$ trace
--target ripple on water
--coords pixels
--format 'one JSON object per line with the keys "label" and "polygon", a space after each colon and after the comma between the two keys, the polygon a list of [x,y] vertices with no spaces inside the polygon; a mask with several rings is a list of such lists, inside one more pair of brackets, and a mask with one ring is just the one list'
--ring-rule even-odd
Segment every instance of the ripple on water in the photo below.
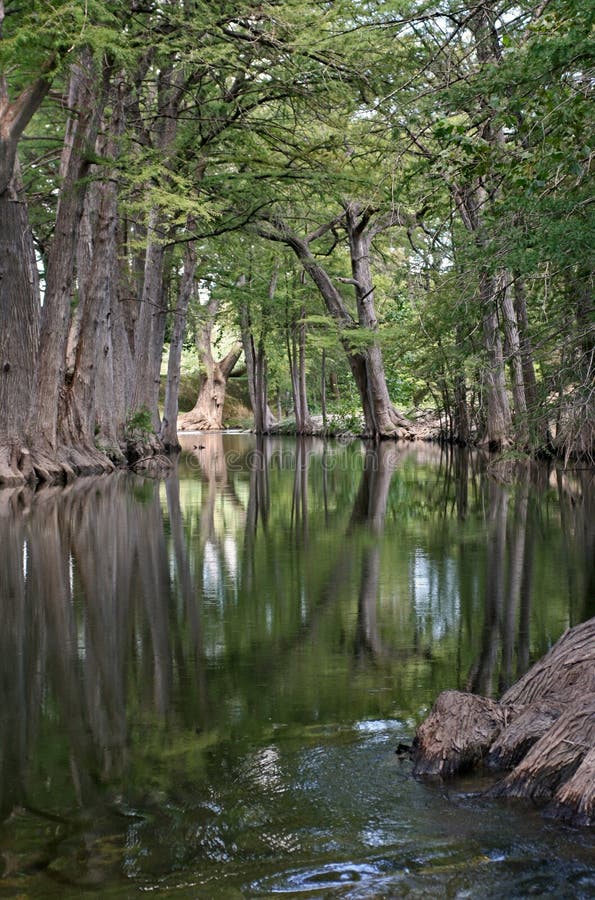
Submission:
{"label": "ripple on water", "polygon": [[367,863],[344,862],[346,863],[331,863],[313,869],[309,867],[276,875],[251,885],[251,889],[255,892],[257,896],[266,894],[307,895],[316,892],[327,891],[331,888],[372,882],[380,877],[382,872],[379,865]]}

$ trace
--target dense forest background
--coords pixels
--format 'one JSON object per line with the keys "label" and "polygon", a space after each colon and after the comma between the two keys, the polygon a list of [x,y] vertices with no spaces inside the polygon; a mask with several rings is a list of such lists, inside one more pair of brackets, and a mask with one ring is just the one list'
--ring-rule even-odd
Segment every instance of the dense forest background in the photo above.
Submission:
{"label": "dense forest background", "polygon": [[372,437],[408,437],[417,431],[412,411],[430,407],[439,413],[442,438],[496,449],[594,459],[594,377],[592,162],[593,6],[585,0],[523,2],[287,0],[268,2],[0,0],[0,482],[61,479],[159,459],[177,445],[178,400],[182,354],[197,345],[201,369],[200,392],[189,422],[201,428],[221,427],[226,381],[241,365],[257,433],[266,433],[290,411],[298,434],[338,423]]}

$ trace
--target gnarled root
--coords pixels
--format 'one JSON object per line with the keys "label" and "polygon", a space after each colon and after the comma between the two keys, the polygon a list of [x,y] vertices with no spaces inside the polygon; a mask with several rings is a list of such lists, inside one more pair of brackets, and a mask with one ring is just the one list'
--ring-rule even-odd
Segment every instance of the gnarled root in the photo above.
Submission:
{"label": "gnarled root", "polygon": [[418,776],[432,775],[446,777],[484,763],[493,768],[511,768],[510,772],[489,790],[489,796],[501,798],[524,798],[548,804],[548,813],[577,824],[593,824],[595,796],[595,617],[567,631],[547,654],[504,694],[499,703],[489,699],[453,691],[441,693],[427,720],[418,729],[413,747],[414,774]]}

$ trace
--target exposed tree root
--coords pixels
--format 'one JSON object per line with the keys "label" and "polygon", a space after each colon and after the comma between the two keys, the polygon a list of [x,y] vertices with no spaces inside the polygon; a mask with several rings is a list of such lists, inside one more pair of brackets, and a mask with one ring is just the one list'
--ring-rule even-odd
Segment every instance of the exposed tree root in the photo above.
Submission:
{"label": "exposed tree root", "polygon": [[512,772],[490,790],[491,797],[529,798],[537,802],[551,800],[558,789],[574,775],[589,750],[595,748],[595,692],[577,700],[563,713],[532,747]]}
{"label": "exposed tree root", "polygon": [[548,813],[579,825],[593,824],[595,792],[595,617],[567,631],[547,654],[504,694],[498,703],[489,699],[449,690],[439,696],[428,718],[418,729],[413,748],[414,776],[452,776],[484,763],[493,768],[512,770],[488,791],[491,797],[529,799],[539,803],[549,803]]}
{"label": "exposed tree root", "polygon": [[548,814],[579,825],[595,825],[595,748],[592,748],[587,754],[573,776],[559,788],[551,804],[546,810]]}
{"label": "exposed tree root", "polygon": [[415,424],[399,413],[395,407],[392,406],[384,410],[382,416],[379,417],[376,423],[378,436],[381,438],[404,440],[414,440],[416,436],[416,429]]}
{"label": "exposed tree root", "polygon": [[532,746],[546,733],[561,714],[561,703],[543,701],[529,706],[513,717],[511,723],[499,735],[491,746],[486,759],[487,765],[494,769],[505,769],[512,768],[520,762]]}
{"label": "exposed tree root", "polygon": [[0,448],[0,485],[15,486],[25,484],[27,480],[25,473],[20,467],[20,461],[25,451],[19,449],[18,447],[5,445]]}
{"label": "exposed tree root", "polygon": [[484,757],[495,739],[506,725],[510,712],[490,699],[456,691],[446,691],[439,695],[430,715],[417,731],[414,743],[415,764],[414,775],[448,777],[465,771],[477,765]]}
{"label": "exposed tree root", "polygon": [[129,438],[126,447],[126,457],[128,465],[133,471],[154,477],[167,473],[172,467],[172,459],[162,441],[155,435],[141,435]]}
{"label": "exposed tree root", "polygon": [[78,477],[102,475],[112,473],[119,467],[129,467],[135,471],[154,476],[168,472],[172,465],[172,456],[180,447],[166,447],[157,436],[144,434],[131,436],[125,446],[100,449],[89,445],[51,447],[40,445],[29,450],[22,448],[7,447],[0,448],[0,486],[13,487],[28,484],[59,485],[68,484]]}
{"label": "exposed tree root", "polygon": [[178,431],[216,431],[222,429],[222,423],[219,416],[209,416],[203,412],[194,409],[179,416],[178,421]]}

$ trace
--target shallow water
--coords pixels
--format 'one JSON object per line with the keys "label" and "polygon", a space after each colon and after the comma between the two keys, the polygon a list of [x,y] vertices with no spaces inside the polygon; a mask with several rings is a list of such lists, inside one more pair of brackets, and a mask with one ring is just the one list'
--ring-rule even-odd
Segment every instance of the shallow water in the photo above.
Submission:
{"label": "shallow water", "polygon": [[0,897],[152,896],[198,898],[582,897],[595,897],[593,836],[559,826],[525,804],[499,804],[483,799],[477,777],[446,785],[422,785],[411,778],[409,761],[397,754],[442,688],[464,688],[496,696],[550,646],[565,628],[594,614],[594,494],[591,474],[514,466],[462,452],[444,453],[430,445],[364,447],[359,443],[257,439],[244,435],[189,435],[175,476],[161,483],[124,474],[36,493],[0,491]]}

